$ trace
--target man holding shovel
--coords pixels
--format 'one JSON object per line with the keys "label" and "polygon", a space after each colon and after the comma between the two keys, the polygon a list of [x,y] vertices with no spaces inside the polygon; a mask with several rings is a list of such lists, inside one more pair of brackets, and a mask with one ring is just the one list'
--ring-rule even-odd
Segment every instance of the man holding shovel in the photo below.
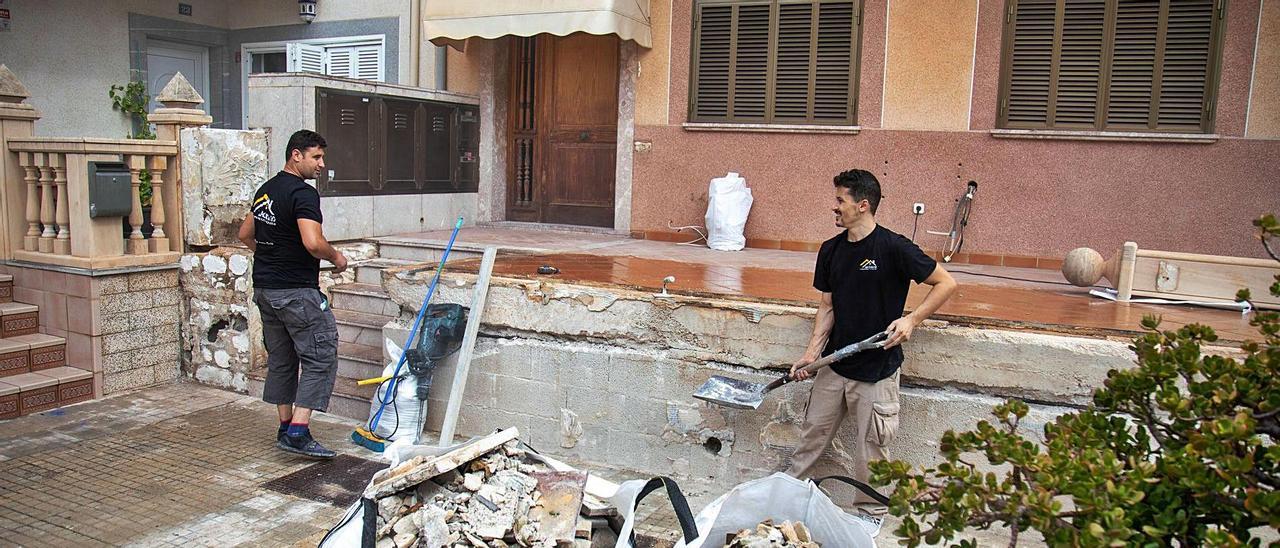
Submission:
{"label": "man holding shovel", "polygon": [[[885,346],[856,353],[816,372],[799,444],[787,473],[798,478],[809,477],[848,414],[853,422],[853,474],[859,481],[867,482],[869,461],[888,459],[886,447],[894,438],[899,422],[899,369],[903,361],[901,344],[909,339],[915,327],[944,304],[958,287],[952,276],[910,240],[877,224],[874,216],[881,199],[881,186],[872,173],[854,168],[834,177],[836,225],[846,230],[821,245],[815,269],[814,287],[822,292],[812,337],[804,354],[791,368],[793,379],[802,380],[815,375],[800,368],[836,350],[884,331],[888,336]],[[911,281],[933,286],[925,300],[910,314],[902,316]],[[862,511],[878,520],[888,509],[859,492],[854,504]]]}

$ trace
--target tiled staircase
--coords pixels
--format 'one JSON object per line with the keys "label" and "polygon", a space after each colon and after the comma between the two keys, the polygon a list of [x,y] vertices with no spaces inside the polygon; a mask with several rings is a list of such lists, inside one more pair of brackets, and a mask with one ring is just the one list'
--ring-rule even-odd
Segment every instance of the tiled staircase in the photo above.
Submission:
{"label": "tiled staircase", "polygon": [[0,420],[14,418],[92,399],[95,395],[92,371],[67,366],[65,339],[39,333],[39,307],[31,305],[13,302],[13,278],[9,275],[0,275]]}

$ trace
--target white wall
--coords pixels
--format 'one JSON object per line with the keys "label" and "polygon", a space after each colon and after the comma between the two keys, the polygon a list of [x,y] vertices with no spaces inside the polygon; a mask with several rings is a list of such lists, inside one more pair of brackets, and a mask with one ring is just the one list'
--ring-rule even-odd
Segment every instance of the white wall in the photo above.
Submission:
{"label": "white wall", "polygon": [[[413,21],[413,3],[422,0],[318,0],[316,23],[390,17],[399,17],[399,44],[387,44],[387,49],[396,48],[400,52],[397,70],[399,84],[415,85],[413,67],[412,43],[419,35],[420,25]],[[232,0],[227,2],[229,6],[228,28],[237,29],[299,24],[297,3],[292,1]],[[419,64],[420,78],[421,87],[433,87],[434,61],[435,46],[419,40],[420,48]]]}
{"label": "white wall", "polygon": [[176,2],[161,0],[9,0],[4,7],[11,12],[12,22],[10,32],[0,32],[0,62],[8,66],[27,87],[32,96],[28,101],[44,115],[35,125],[35,134],[43,136],[84,136],[122,138],[130,131],[126,116],[112,110],[108,89],[113,84],[125,84],[130,78],[128,13],[136,13],[197,24],[222,27],[226,25],[227,5],[217,0],[183,0],[194,7],[192,17],[178,15]]}

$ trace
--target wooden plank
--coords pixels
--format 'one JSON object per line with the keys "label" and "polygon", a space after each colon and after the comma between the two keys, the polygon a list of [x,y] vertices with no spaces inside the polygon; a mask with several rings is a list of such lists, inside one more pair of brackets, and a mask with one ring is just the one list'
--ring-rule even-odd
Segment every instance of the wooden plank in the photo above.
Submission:
{"label": "wooden plank", "polygon": [[519,437],[518,428],[510,428],[493,434],[444,455],[415,457],[390,470],[364,491],[365,498],[380,499],[419,484],[446,472],[453,470],[466,463],[486,454]]}
{"label": "wooden plank", "polygon": [[1149,257],[1140,252],[1135,264],[1132,289],[1132,294],[1179,300],[1205,300],[1234,302],[1237,291],[1243,288],[1250,288],[1253,305],[1265,308],[1280,308],[1280,299],[1271,295],[1268,289],[1280,272],[1280,263],[1272,262],[1266,266],[1259,265],[1247,266],[1231,261],[1223,261],[1218,259],[1236,259],[1231,257],[1192,256],[1182,259]]}
{"label": "wooden plank", "polygon": [[490,246],[485,248],[479,273],[474,291],[467,324],[459,354],[439,439],[438,446],[445,447],[452,445],[471,361],[483,314],[489,283],[496,257],[497,247]]}

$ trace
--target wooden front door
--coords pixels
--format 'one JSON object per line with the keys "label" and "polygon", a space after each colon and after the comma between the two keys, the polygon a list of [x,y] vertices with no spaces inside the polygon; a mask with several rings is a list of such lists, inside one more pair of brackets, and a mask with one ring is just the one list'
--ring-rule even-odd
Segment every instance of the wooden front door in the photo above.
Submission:
{"label": "wooden front door", "polygon": [[513,42],[511,60],[511,92],[509,106],[509,183],[507,219],[519,221],[612,227],[614,219],[614,199],[618,102],[618,68],[619,42],[616,36],[597,36],[578,33],[565,37],[542,35],[530,38],[516,38]]}

